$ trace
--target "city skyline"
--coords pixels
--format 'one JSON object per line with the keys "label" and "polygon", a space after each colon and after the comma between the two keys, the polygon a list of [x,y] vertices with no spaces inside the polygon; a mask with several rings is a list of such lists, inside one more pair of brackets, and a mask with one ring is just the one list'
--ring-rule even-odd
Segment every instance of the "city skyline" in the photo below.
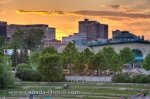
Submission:
{"label": "city skyline", "polygon": [[86,18],[93,20],[99,21],[101,23],[108,24],[109,26],[109,37],[110,39],[112,35],[112,31],[117,29],[130,31],[136,34],[137,35],[144,35],[146,39],[150,39],[149,30],[150,32],[150,5],[149,7],[150,0],[125,0],[127,1],[121,0],[85,0],[75,0],[77,1],[64,0],[58,1],[60,0],[45,0],[45,2],[44,2],[40,0],[32,0],[32,2],[27,0],[0,0],[0,20],[3,21],[7,21],[9,25],[10,24],[38,24],[36,23],[43,24],[48,24],[50,28],[51,27],[55,27],[56,29],[56,38],[60,40],[62,36],[67,36],[74,33],[78,32],[78,21],[80,21]]}

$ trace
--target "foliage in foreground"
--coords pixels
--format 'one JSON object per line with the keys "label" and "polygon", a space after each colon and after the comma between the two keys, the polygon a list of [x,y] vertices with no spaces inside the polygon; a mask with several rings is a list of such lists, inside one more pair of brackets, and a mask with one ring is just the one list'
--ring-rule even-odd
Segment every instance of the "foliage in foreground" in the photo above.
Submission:
{"label": "foliage in foreground", "polygon": [[47,81],[62,81],[64,80],[63,69],[61,62],[60,57],[57,53],[56,55],[57,51],[55,51],[53,47],[49,47],[51,48],[47,48],[44,50],[43,51],[40,57],[39,56],[39,61],[38,70],[40,74],[41,74],[43,79]]}
{"label": "foliage in foreground", "polygon": [[150,70],[150,54],[148,54],[145,58],[142,65],[144,69],[149,70]]}
{"label": "foliage in foreground", "polygon": [[128,74],[118,74],[114,76],[113,75],[112,81],[118,83],[150,83],[150,75],[137,75],[131,76]]}
{"label": "foliage in foreground", "polygon": [[13,79],[10,68],[9,60],[6,56],[1,53],[1,50],[0,52],[0,89],[4,89],[10,87],[12,87],[13,83]]}
{"label": "foliage in foreground", "polygon": [[27,64],[19,64],[17,67],[16,77],[17,77],[22,80],[27,81],[41,81],[42,79],[42,78],[38,71],[34,70],[33,70],[31,66]]}

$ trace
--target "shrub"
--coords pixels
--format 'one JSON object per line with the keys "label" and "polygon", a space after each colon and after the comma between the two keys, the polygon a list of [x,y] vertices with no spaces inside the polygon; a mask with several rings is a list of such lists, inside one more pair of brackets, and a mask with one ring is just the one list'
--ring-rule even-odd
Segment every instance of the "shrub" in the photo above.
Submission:
{"label": "shrub", "polygon": [[27,64],[20,64],[17,66],[17,70],[16,77],[20,78],[21,80],[28,81],[41,81],[42,79],[41,75],[37,72],[39,71],[33,70],[31,66]]}
{"label": "shrub", "polygon": [[135,83],[145,83],[145,82],[147,78],[147,76],[143,75],[135,75],[131,77],[132,81],[130,82]]}
{"label": "shrub", "polygon": [[8,57],[4,56],[1,52],[1,48],[0,51],[0,89],[5,89],[6,88],[13,87],[13,81],[14,81],[11,70],[9,63],[8,65],[9,60]]}
{"label": "shrub", "polygon": [[131,80],[129,75],[127,74],[118,74],[114,76],[113,76],[112,80],[113,82],[124,83],[129,82]]}
{"label": "shrub", "polygon": [[113,76],[112,80],[113,82],[122,83],[150,83],[150,75],[135,75],[130,77],[128,74],[118,74],[114,76]]}
{"label": "shrub", "polygon": [[26,68],[27,69],[32,69],[32,67],[30,65],[23,63],[19,64],[18,64],[17,68],[17,72],[21,70]]}

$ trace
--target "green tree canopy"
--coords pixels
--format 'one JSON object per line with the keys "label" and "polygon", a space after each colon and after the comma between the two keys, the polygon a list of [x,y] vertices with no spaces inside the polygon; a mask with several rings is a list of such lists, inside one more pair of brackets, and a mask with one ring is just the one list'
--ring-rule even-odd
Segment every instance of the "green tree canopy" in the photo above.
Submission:
{"label": "green tree canopy", "polygon": [[120,70],[121,65],[120,62],[119,56],[114,50],[112,47],[105,47],[102,49],[102,53],[104,57],[105,61],[103,61],[107,63],[104,63],[108,66],[106,67],[111,70],[116,72],[116,71]]}
{"label": "green tree canopy", "polygon": [[13,80],[10,68],[9,60],[5,55],[1,54],[0,55],[0,89],[2,89],[10,87],[13,85]]}
{"label": "green tree canopy", "polygon": [[56,54],[50,54],[46,53],[46,54],[41,55],[39,59],[39,63],[38,70],[41,74],[44,80],[49,81],[62,81],[64,78],[63,73],[63,69],[60,62],[60,56]]}
{"label": "green tree canopy", "polygon": [[30,56],[29,55],[30,63],[36,66],[37,67],[38,66],[39,58],[41,53],[39,52],[32,52]]}
{"label": "green tree canopy", "polygon": [[79,74],[80,72],[80,74],[85,72],[85,69],[89,69],[89,64],[90,58],[95,54],[87,48],[85,50],[77,55],[75,62],[75,69]]}
{"label": "green tree canopy", "polygon": [[25,36],[23,40],[24,40],[26,50],[27,49],[37,49],[39,45],[43,44],[42,43],[41,41],[44,36],[44,31],[40,29],[31,29],[27,30],[25,33],[24,31],[25,35],[24,33]]}
{"label": "green tree canopy", "polygon": [[102,52],[103,51],[99,51],[99,52],[92,57],[91,56],[90,63],[90,69],[95,70],[97,70],[97,74],[99,70],[102,71],[109,69],[107,67],[106,61]]}
{"label": "green tree canopy", "polygon": [[83,60],[84,64],[88,64],[90,59],[90,57],[91,57],[95,54],[88,48],[86,48],[82,53],[84,57],[84,62]]}
{"label": "green tree canopy", "polygon": [[68,65],[73,64],[74,64],[75,60],[76,60],[77,56],[79,53],[76,47],[75,48],[75,44],[70,42],[65,48],[61,54],[62,56],[62,63],[64,68],[66,68]]}
{"label": "green tree canopy", "polygon": [[10,49],[11,48],[21,49],[25,47],[24,40],[23,42],[24,35],[24,31],[23,31],[19,29],[12,35],[11,43],[9,45]]}
{"label": "green tree canopy", "polygon": [[134,55],[131,49],[127,47],[123,48],[122,51],[121,49],[119,54],[121,62],[123,64],[132,63],[134,59]]}
{"label": "green tree canopy", "polygon": [[43,50],[41,54],[47,54],[45,53],[53,54],[57,54],[58,53],[54,46],[49,46],[51,47],[48,47],[44,49]]}
{"label": "green tree canopy", "polygon": [[18,48],[16,49],[28,49],[32,50],[38,48],[38,47],[42,42],[41,41],[43,37],[44,33],[44,31],[40,29],[31,29],[24,31],[26,30],[22,30],[18,29],[12,36],[12,39],[10,45],[11,48],[14,48],[14,46]]}
{"label": "green tree canopy", "polygon": [[148,54],[145,58],[142,64],[143,68],[147,70],[150,70],[150,54]]}

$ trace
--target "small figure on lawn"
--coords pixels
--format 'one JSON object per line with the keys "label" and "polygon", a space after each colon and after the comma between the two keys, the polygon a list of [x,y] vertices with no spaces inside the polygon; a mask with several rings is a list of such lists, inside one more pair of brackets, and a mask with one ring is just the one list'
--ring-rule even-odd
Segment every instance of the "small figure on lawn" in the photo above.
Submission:
{"label": "small figure on lawn", "polygon": [[70,86],[68,84],[64,84],[64,89],[68,89]]}

